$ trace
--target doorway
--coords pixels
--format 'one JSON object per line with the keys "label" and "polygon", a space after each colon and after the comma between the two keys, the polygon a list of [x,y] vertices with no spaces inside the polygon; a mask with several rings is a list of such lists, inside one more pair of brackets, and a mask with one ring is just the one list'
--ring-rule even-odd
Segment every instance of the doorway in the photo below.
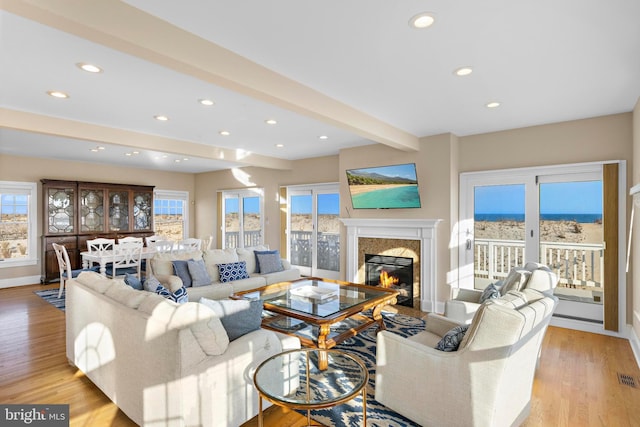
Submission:
{"label": "doorway", "polygon": [[625,211],[617,202],[604,202],[619,191],[619,164],[615,162],[504,170],[461,174],[460,224],[466,224],[461,231],[459,248],[460,266],[474,273],[461,278],[459,286],[479,289],[504,278],[512,267],[535,261],[547,265],[558,275],[559,283],[554,293],[560,300],[554,316],[572,321],[595,324],[596,328],[617,331],[621,316],[619,308],[625,297],[618,290],[619,259],[618,254],[618,236],[625,231],[618,228],[618,216]]}

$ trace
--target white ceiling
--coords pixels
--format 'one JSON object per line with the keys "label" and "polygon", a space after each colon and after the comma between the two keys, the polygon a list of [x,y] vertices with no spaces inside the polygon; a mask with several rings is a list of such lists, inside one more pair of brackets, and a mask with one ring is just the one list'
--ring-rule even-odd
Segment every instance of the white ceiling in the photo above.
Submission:
{"label": "white ceiling", "polygon": [[[320,2],[246,0],[229,2],[215,1],[101,0],[87,4],[81,0],[4,0],[0,14],[0,154],[48,157],[186,172],[200,172],[250,165],[287,168],[290,160],[336,154],[343,148],[381,143],[409,151],[416,148],[417,138],[449,132],[460,136],[631,111],[640,94],[640,2],[623,0],[514,1],[510,0],[403,0],[327,0]],[[416,31],[407,24],[411,16],[424,11],[431,11],[437,20],[431,28]],[[101,74],[88,74],[75,66],[78,62],[90,62],[105,69]],[[62,100],[46,96],[48,89],[66,91],[71,98]],[[460,66],[472,66],[473,74],[459,78],[452,73]],[[202,98],[213,98],[216,106],[202,107],[197,101]],[[488,110],[486,102],[499,100],[501,107]],[[158,122],[153,115],[167,114],[169,122]],[[106,147],[97,154],[89,150],[99,145]],[[278,121],[277,125],[264,124],[270,117]],[[220,136],[220,130],[230,130],[231,136]]]}

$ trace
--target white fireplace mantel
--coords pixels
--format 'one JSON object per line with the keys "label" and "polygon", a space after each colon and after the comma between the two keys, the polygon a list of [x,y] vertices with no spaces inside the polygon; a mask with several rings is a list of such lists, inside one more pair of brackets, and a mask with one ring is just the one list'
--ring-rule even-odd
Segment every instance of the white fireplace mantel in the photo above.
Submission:
{"label": "white fireplace mantel", "polygon": [[356,282],[358,278],[358,239],[362,237],[374,238],[420,240],[420,272],[421,276],[420,291],[420,310],[430,312],[435,310],[437,298],[436,291],[437,264],[436,259],[437,250],[436,231],[437,225],[442,219],[391,219],[341,218],[347,229],[346,265],[346,277],[348,281]]}

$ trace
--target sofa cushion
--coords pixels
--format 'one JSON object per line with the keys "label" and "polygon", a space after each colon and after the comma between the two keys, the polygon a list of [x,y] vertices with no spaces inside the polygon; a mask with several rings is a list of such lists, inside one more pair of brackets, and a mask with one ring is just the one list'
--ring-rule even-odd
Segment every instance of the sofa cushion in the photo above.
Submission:
{"label": "sofa cushion", "polygon": [[275,251],[272,253],[262,253],[256,252],[256,256],[258,260],[257,264],[257,268],[259,268],[260,274],[267,274],[282,271],[284,270],[279,251]]}
{"label": "sofa cushion", "polygon": [[219,355],[225,352],[229,344],[229,338],[220,320],[212,310],[205,306],[195,303],[188,303],[180,306],[176,307],[174,313],[169,318],[168,323],[168,329],[180,329],[188,326],[198,342],[203,351],[208,355]]}
{"label": "sofa cushion", "polygon": [[461,325],[453,328],[446,333],[438,343],[435,348],[438,350],[448,352],[457,351],[470,325]]}
{"label": "sofa cushion", "polygon": [[80,273],[76,279],[77,281],[95,291],[102,294],[111,286],[112,280],[107,278],[99,273],[91,271],[86,271],[81,273]]}
{"label": "sofa cushion", "polygon": [[245,261],[247,266],[247,272],[250,274],[257,273],[259,272],[257,264],[257,260],[255,255],[255,251],[264,251],[268,250],[268,247],[263,245],[254,246],[243,248],[237,248],[236,250],[238,258],[238,261]]}
{"label": "sofa cushion", "polygon": [[531,273],[531,272],[525,269],[521,268],[512,268],[507,276],[503,281],[503,285],[500,289],[500,294],[505,295],[508,291],[513,290],[518,291],[522,289],[526,283]]}
{"label": "sofa cushion", "polygon": [[200,303],[212,309],[215,314],[221,321],[228,336],[230,341],[232,341],[248,333],[260,328],[262,319],[262,312],[263,306],[262,301],[258,300],[249,301],[247,300],[212,300],[205,298],[201,298]]}
{"label": "sofa cushion", "polygon": [[168,252],[164,253],[162,252],[156,253],[150,261],[152,271],[154,275],[174,275],[174,270],[173,261],[176,260],[202,259],[202,252],[198,251],[186,251],[184,252]]}
{"label": "sofa cushion", "polygon": [[265,255],[278,254],[278,258],[280,258],[280,253],[281,252],[276,249],[272,250],[255,250],[253,251],[256,264],[256,267],[255,272],[258,273],[263,273],[260,269],[260,261],[258,258],[259,255]]}
{"label": "sofa cushion", "polygon": [[204,252],[203,257],[207,270],[212,282],[220,282],[218,267],[218,264],[230,263],[239,261],[236,249],[232,248],[228,248],[226,249],[211,249]]}
{"label": "sofa cushion", "polygon": [[220,281],[224,283],[233,281],[237,280],[246,279],[250,277],[246,269],[246,264],[243,260],[238,262],[223,264],[218,264]]}
{"label": "sofa cushion", "polygon": [[[190,273],[188,267],[188,260],[173,260],[172,262],[174,270],[175,275],[179,277],[182,281],[183,286],[188,287],[192,287],[192,281]],[[190,260],[193,261],[193,259]]]}
{"label": "sofa cushion", "polygon": [[188,268],[191,279],[192,287],[206,286],[211,284],[212,280],[208,272],[203,260],[188,260],[187,263]]}
{"label": "sofa cushion", "polygon": [[125,284],[121,281],[117,279],[104,294],[105,295],[122,304],[130,308],[137,309],[142,302],[146,297],[148,293],[138,291]]}

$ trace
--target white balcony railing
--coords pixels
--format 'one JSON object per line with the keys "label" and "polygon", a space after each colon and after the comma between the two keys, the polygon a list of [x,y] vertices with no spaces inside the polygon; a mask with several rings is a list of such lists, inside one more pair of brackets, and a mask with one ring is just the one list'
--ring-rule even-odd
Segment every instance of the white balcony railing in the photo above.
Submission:
{"label": "white balcony railing", "polygon": [[[602,288],[604,281],[603,277],[604,245],[600,244],[549,242],[541,242],[541,263],[548,265],[558,276],[560,286],[569,287],[589,287]],[[522,240],[475,239],[474,273],[476,278],[485,279],[488,283],[504,279],[512,267],[524,264],[525,254],[525,246]]]}

